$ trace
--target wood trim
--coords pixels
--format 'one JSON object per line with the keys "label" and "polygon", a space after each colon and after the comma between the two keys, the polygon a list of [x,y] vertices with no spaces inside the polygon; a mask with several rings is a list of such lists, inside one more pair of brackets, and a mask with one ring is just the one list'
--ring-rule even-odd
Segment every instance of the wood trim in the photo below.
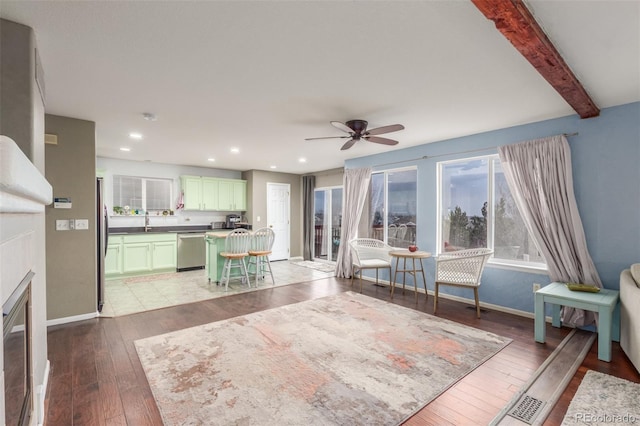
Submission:
{"label": "wood trim", "polygon": [[471,0],[476,7],[489,19],[494,21],[496,27],[511,43],[516,48],[569,104],[583,119],[599,116],[599,109],[564,60],[525,5],[522,0]]}

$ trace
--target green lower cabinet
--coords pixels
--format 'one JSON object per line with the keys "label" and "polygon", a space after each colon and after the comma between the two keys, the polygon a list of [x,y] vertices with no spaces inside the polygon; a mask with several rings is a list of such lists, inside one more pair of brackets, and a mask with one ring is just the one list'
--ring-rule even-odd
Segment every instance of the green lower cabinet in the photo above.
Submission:
{"label": "green lower cabinet", "polygon": [[175,271],[177,264],[177,238],[176,233],[160,233],[156,234],[135,234],[120,236],[115,239],[110,240],[105,261],[105,277],[110,278],[117,278],[135,275],[153,274],[154,273]]}
{"label": "green lower cabinet", "polygon": [[152,243],[151,254],[151,259],[152,269],[156,270],[159,269],[175,269],[177,266],[177,244],[175,240],[173,241],[168,241]]}
{"label": "green lower cabinet", "polygon": [[122,237],[110,237],[106,252],[104,264],[105,264],[105,276],[110,276],[121,275],[123,272],[123,260]]}
{"label": "green lower cabinet", "polygon": [[148,272],[152,270],[151,266],[150,245],[149,243],[124,243],[123,248],[123,272],[127,274],[143,272]]}

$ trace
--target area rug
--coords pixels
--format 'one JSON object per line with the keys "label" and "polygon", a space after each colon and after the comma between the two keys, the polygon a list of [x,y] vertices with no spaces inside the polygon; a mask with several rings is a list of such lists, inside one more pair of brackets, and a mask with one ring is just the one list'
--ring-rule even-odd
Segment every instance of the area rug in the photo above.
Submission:
{"label": "area rug", "polygon": [[588,370],[569,406],[562,425],[601,425],[624,424],[640,424],[640,384],[591,370]]}
{"label": "area rug", "polygon": [[324,272],[334,272],[335,270],[335,265],[330,264],[321,262],[309,261],[302,261],[298,262],[293,262],[293,264],[304,267],[313,269]]}
{"label": "area rug", "polygon": [[135,346],[165,425],[243,424],[260,425],[387,425],[399,424],[464,376],[505,347],[511,340],[506,338],[352,292],[303,302],[135,341]]}

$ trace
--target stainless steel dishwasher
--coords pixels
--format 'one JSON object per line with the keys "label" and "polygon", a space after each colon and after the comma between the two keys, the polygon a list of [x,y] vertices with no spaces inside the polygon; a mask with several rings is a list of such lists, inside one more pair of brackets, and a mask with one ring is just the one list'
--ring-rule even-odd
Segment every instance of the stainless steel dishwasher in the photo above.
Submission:
{"label": "stainless steel dishwasher", "polygon": [[177,238],[177,271],[181,271],[197,269],[203,269],[205,266],[205,253],[206,249],[205,244],[205,233],[178,233]]}

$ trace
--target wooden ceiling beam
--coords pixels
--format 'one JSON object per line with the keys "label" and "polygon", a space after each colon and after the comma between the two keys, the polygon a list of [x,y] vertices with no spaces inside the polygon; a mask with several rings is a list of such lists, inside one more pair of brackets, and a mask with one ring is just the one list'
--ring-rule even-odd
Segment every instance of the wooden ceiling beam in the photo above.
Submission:
{"label": "wooden ceiling beam", "polygon": [[525,5],[522,0],[471,0],[474,4],[486,17],[494,22],[496,27],[512,44],[534,67],[569,104],[582,118],[595,117],[599,115],[599,109],[564,60]]}

